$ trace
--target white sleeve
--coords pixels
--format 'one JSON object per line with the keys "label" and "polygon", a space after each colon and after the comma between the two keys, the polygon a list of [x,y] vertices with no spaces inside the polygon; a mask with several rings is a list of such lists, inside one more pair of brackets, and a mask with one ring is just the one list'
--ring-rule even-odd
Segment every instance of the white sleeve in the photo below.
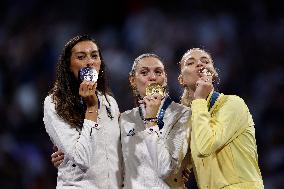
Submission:
{"label": "white sleeve", "polygon": [[58,115],[55,110],[55,106],[50,97],[49,95],[44,102],[44,115],[43,122],[44,120],[46,130],[50,137],[53,143],[70,159],[82,169],[89,169],[91,162],[91,156],[92,158],[95,151],[95,143],[96,135],[100,130],[101,126],[94,122],[89,120],[84,119],[83,127],[81,133],[74,128],[73,128],[62,119]]}
{"label": "white sleeve", "polygon": [[173,126],[168,136],[162,139],[159,132],[154,132],[148,135],[147,131],[143,131],[144,141],[147,147],[152,161],[150,162],[155,169],[160,178],[165,178],[170,172],[179,168],[182,161],[186,154],[188,147],[189,128],[188,124],[189,115],[189,111],[186,111],[178,120]]}
{"label": "white sleeve", "polygon": [[113,99],[115,98],[109,95],[107,95],[107,97],[110,103],[114,108],[113,109],[115,114],[115,118],[116,116],[119,117],[120,113],[119,107],[115,99]]}

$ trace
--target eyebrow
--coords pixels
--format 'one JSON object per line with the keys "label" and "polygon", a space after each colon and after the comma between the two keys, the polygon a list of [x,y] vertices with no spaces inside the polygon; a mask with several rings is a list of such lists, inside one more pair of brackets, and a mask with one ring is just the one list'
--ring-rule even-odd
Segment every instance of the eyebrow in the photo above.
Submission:
{"label": "eyebrow", "polygon": [[[208,59],[209,59],[209,58],[205,56],[201,56],[203,57],[200,57],[200,59],[206,59],[204,58]],[[187,59],[185,60],[195,60],[195,58],[191,57]]]}
{"label": "eyebrow", "polygon": [[[79,51],[77,52],[72,52],[76,54],[83,53],[87,53],[83,51]],[[100,51],[97,50],[93,50],[95,51],[91,51],[91,53],[98,53]]]}
{"label": "eyebrow", "polygon": [[185,61],[190,60],[194,60],[196,59],[191,57],[186,59],[185,60]]}
{"label": "eyebrow", "polygon": [[[163,69],[163,67],[152,67],[151,68],[158,69]],[[151,67],[144,67],[140,67],[140,69],[148,69]]]}
{"label": "eyebrow", "polygon": [[210,59],[208,57],[204,56],[203,56],[199,59]]}

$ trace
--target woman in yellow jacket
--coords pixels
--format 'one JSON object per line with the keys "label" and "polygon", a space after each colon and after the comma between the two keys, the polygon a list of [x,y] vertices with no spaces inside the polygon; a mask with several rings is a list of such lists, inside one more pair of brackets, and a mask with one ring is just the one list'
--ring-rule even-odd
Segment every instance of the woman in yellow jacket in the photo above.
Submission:
{"label": "woman in yellow jacket", "polygon": [[264,188],[260,170],[258,164],[257,146],[256,146],[254,122],[248,108],[243,99],[235,95],[225,95],[214,91],[213,84],[218,78],[211,56],[205,51],[197,47],[186,52],[183,56],[180,62],[181,72],[179,78],[179,82],[185,89],[181,100],[183,104],[191,107],[192,113],[190,123],[192,127],[190,146],[193,162],[193,168],[197,183],[200,189],[218,189],[222,188],[239,189],[259,189]]}

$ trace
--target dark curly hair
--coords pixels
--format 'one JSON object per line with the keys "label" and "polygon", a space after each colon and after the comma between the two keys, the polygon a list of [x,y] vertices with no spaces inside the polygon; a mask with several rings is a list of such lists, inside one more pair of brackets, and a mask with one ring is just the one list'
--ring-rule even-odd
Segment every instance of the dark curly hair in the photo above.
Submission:
{"label": "dark curly hair", "polygon": [[[78,80],[70,70],[70,64],[72,49],[77,43],[84,41],[92,41],[98,46],[96,41],[92,38],[87,35],[81,35],[75,37],[68,41],[64,47],[59,59],[56,69],[56,79],[53,87],[48,94],[51,94],[53,98],[53,102],[55,103],[55,109],[58,115],[65,121],[71,125],[71,127],[78,127],[82,128],[84,117],[85,117],[86,105],[81,103],[81,98],[79,94],[79,88],[80,84]],[[109,90],[107,86],[106,81],[105,64],[102,56],[99,47],[98,47],[101,64],[97,84],[97,91],[101,92],[105,96],[109,94]]]}

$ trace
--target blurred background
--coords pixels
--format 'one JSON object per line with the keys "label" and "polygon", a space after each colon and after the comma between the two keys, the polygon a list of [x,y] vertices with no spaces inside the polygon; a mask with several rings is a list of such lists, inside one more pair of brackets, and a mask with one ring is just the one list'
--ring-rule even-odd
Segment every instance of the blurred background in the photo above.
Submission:
{"label": "blurred background", "polygon": [[127,76],[135,57],[146,52],[156,53],[163,58],[166,65],[169,78],[170,91],[174,99],[178,101],[182,91],[177,81],[179,70],[177,64],[187,49],[194,47],[204,48],[210,52],[218,68],[221,79],[218,88],[222,93],[239,95],[246,101],[254,118],[256,130],[256,136],[258,148],[259,162],[266,189],[284,189],[284,183],[284,74],[283,57],[284,45],[284,16],[282,8],[278,2],[269,0],[208,1],[210,0],[140,1],[129,0],[123,1],[89,1],[85,0],[77,1],[41,0],[0,0],[0,163],[0,188],[7,189],[53,189],[56,185],[56,170],[50,162],[50,156],[52,152],[52,145],[44,128],[42,107],[44,99],[53,83],[56,63],[65,43],[71,38],[79,34],[89,34],[97,40],[108,68],[110,78],[109,83],[115,97],[118,101],[121,112],[133,107],[132,98]]}

